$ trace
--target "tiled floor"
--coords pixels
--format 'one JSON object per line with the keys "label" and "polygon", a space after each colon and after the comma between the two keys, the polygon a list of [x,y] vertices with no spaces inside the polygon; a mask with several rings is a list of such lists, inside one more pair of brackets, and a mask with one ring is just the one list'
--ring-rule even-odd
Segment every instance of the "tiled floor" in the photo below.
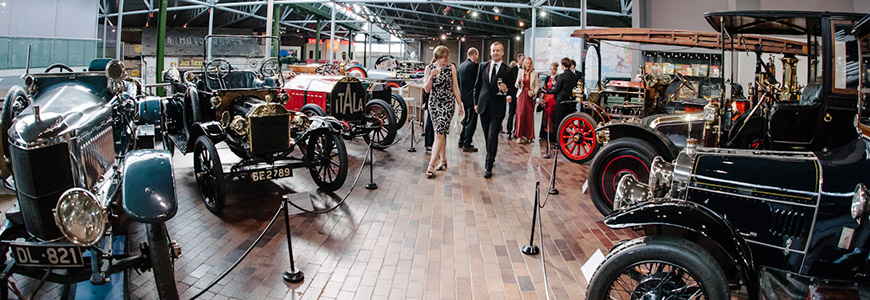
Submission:
{"label": "tiled floor", "polygon": [[[482,178],[484,152],[462,153],[456,146],[457,135],[453,130],[448,141],[449,168],[434,179],[425,178],[423,171],[428,159],[420,144],[416,153],[408,153],[408,139],[384,151],[375,151],[375,180],[381,188],[372,191],[362,188],[369,178],[366,170],[344,206],[328,214],[318,215],[307,214],[290,216],[296,265],[306,274],[301,284],[287,284],[281,278],[289,264],[282,216],[253,251],[235,270],[201,298],[210,299],[545,299],[545,285],[539,256],[524,256],[519,249],[528,242],[536,180],[546,187],[553,161],[541,157],[545,147],[538,145],[518,145],[502,138],[493,179]],[[212,215],[201,203],[192,173],[191,156],[174,156],[179,212],[168,224],[172,238],[181,243],[184,253],[175,265],[179,291],[186,300],[203,289],[238,258],[264,228],[277,210],[282,194],[311,192],[316,207],[328,206],[346,194],[362,160],[366,146],[359,140],[347,141],[351,165],[347,184],[334,195],[319,194],[306,169],[296,169],[295,177],[253,184],[239,181],[228,183],[228,204],[223,216]],[[638,236],[632,231],[613,231],[603,225],[602,218],[581,190],[589,167],[560,160],[555,184],[561,193],[552,197],[542,210],[546,263],[553,299],[583,299],[587,282],[580,270],[583,263],[598,249],[606,253],[615,242]],[[132,299],[156,298],[152,272],[131,273],[130,288]],[[57,285],[46,284],[36,296],[53,299],[60,291]],[[16,275],[14,279],[26,294],[35,288],[35,281]],[[0,208],[9,208],[15,199],[7,196],[0,203]],[[475,144],[482,149],[483,143],[479,132]],[[144,235],[139,228],[133,238]]]}

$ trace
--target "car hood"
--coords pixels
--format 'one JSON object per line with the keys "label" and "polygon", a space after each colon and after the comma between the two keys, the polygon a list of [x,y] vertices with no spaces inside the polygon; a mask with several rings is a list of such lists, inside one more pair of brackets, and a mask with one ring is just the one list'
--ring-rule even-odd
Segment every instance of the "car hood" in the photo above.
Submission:
{"label": "car hood", "polygon": [[[51,89],[37,93],[29,106],[17,116],[8,133],[11,141],[20,147],[34,147],[62,137],[71,138],[77,136],[79,131],[87,132],[109,121],[111,114],[111,106],[108,101],[104,100],[102,95],[95,94],[93,90],[74,83],[55,85]],[[38,121],[33,111],[35,106],[39,106],[39,116]]]}

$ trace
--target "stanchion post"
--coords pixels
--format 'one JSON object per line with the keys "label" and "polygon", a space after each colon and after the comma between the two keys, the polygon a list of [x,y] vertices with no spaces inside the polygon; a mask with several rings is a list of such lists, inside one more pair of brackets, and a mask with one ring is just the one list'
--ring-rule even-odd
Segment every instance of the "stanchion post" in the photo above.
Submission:
{"label": "stanchion post", "polygon": [[368,158],[369,162],[370,176],[370,183],[369,183],[364,187],[369,190],[373,190],[378,189],[378,185],[374,182],[373,177],[373,169],[374,165],[373,156],[373,152],[371,148],[371,144],[370,143],[368,152],[369,154]]}
{"label": "stanchion post", "polygon": [[550,184],[548,193],[552,195],[556,195],[560,193],[559,192],[558,190],[555,186],[555,182],[557,167],[558,154],[554,153],[553,156],[554,156],[553,161],[553,168],[552,170]]}
{"label": "stanchion post", "polygon": [[417,151],[414,146],[414,142],[415,132],[414,130],[415,126],[416,116],[414,116],[414,119],[410,122],[411,128],[411,139],[410,148],[406,151],[411,152],[415,152]]}
{"label": "stanchion post", "polygon": [[290,263],[290,267],[283,275],[284,281],[292,283],[298,283],[304,280],[304,275],[302,271],[295,268],[294,258],[291,239],[291,234],[289,222],[289,205],[285,202],[291,200],[285,198],[282,203],[282,208],[284,211],[285,223],[285,227],[287,239],[289,257]]}
{"label": "stanchion post", "polygon": [[530,240],[528,245],[524,245],[521,250],[523,254],[530,255],[535,255],[539,253],[539,247],[534,244],[535,226],[537,218],[538,209],[540,204],[540,181],[536,182],[535,198],[533,210],[533,215],[531,231]]}

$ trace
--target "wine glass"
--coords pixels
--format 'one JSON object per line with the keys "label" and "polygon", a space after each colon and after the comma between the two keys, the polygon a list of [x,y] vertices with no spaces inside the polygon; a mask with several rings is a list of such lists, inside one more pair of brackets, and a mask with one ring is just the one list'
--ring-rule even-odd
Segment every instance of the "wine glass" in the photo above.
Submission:
{"label": "wine glass", "polygon": [[503,79],[501,78],[497,78],[497,87],[499,87],[499,89],[497,95],[502,96],[500,95],[504,95],[500,88],[501,84],[503,84]]}

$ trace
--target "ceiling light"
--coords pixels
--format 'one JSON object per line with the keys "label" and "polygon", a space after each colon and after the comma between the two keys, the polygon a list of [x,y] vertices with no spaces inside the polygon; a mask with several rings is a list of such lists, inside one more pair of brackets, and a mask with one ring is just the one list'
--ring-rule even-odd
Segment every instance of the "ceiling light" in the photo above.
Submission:
{"label": "ceiling light", "polygon": [[473,12],[472,13],[472,17],[478,17],[479,13],[475,11]]}
{"label": "ceiling light", "polygon": [[515,37],[515,40],[519,41],[521,39],[519,35]]}
{"label": "ceiling light", "polygon": [[463,42],[465,42],[466,38],[465,40],[465,37],[462,37],[460,40]]}
{"label": "ceiling light", "polygon": [[462,30],[462,27],[460,26],[456,26],[456,30],[458,31]]}
{"label": "ceiling light", "polygon": [[439,29],[443,30],[443,26],[439,26]]}
{"label": "ceiling light", "polygon": [[499,13],[500,11],[498,7],[493,7],[493,11],[496,13]]}
{"label": "ceiling light", "polygon": [[539,15],[541,16],[539,17],[546,17],[547,13],[546,11],[540,11]]}
{"label": "ceiling light", "polygon": [[525,25],[526,24],[522,21],[519,21],[519,25],[520,27],[524,27]]}
{"label": "ceiling light", "polygon": [[442,34],[441,37],[442,40],[445,40],[446,39],[446,35]]}

